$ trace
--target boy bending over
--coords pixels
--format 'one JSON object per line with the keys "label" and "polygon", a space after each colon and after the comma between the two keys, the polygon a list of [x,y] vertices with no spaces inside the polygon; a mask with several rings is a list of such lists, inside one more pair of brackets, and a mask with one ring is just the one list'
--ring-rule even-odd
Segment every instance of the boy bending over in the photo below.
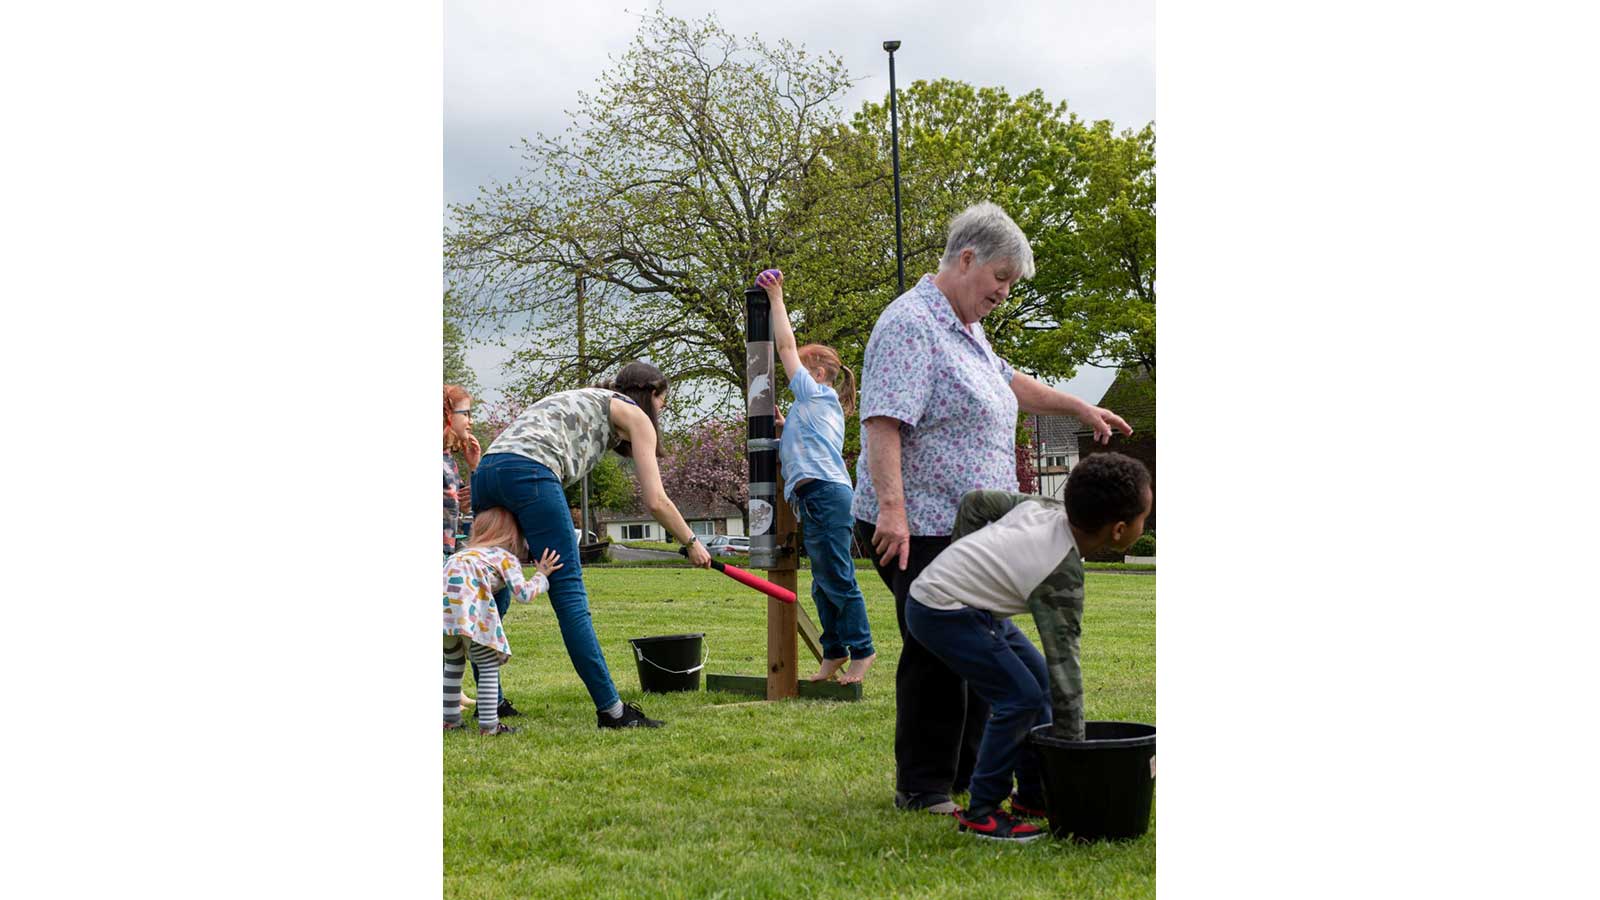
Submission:
{"label": "boy bending over", "polygon": [[[1143,463],[1117,452],[1091,455],[1071,471],[1062,501],[988,489],[966,493],[960,504],[950,544],[913,582],[906,610],[907,629],[991,704],[991,714],[980,742],[967,808],[956,813],[959,831],[991,839],[1030,841],[1046,832],[1017,818],[1043,816],[1043,785],[1036,754],[1025,742],[1031,728],[1051,722],[1053,735],[1070,740],[1084,740],[1083,693],[1078,647],[1084,598],[1082,555],[1108,548],[1127,549],[1141,534],[1153,501],[1152,478]],[[1030,610],[1045,648],[1043,657],[1009,617]],[[1010,796],[1010,813],[999,805]]]}

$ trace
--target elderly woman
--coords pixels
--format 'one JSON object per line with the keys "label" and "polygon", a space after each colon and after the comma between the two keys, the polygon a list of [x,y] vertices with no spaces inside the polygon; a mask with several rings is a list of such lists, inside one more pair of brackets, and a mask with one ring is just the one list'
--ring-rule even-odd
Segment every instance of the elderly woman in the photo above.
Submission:
{"label": "elderly woman", "polygon": [[1017,491],[1015,436],[1018,412],[1072,415],[1092,427],[1096,441],[1108,442],[1113,429],[1132,434],[1122,418],[1016,371],[992,351],[979,321],[1005,301],[1014,283],[1035,273],[1032,252],[1024,233],[1001,208],[985,201],[966,209],[952,221],[937,275],[926,276],[886,308],[877,321],[866,348],[862,379],[863,452],[859,458],[852,511],[861,544],[873,546],[877,572],[894,596],[902,647],[896,674],[896,807],[948,815],[956,809],[950,795],[967,790],[988,707],[957,675],[911,635],[906,626],[907,591],[920,572],[949,542],[961,496],[974,489]]}

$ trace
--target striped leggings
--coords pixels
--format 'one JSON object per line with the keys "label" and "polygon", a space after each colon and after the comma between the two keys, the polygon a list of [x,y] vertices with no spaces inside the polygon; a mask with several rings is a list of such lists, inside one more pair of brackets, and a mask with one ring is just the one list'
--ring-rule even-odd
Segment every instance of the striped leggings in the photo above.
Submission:
{"label": "striped leggings", "polygon": [[499,661],[496,652],[491,648],[459,635],[444,637],[443,652],[443,717],[445,722],[456,724],[461,722],[461,688],[468,654],[477,669],[477,679],[480,701],[476,706],[480,729],[494,729],[498,723],[497,705],[493,698],[498,697]]}

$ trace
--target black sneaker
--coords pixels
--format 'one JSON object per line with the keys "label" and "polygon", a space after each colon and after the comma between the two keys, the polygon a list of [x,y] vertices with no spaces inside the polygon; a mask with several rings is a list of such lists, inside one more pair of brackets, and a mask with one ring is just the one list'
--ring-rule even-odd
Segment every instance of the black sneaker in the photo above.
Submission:
{"label": "black sneaker", "polygon": [[493,729],[485,729],[480,726],[479,733],[482,736],[490,736],[502,734],[514,734],[518,732],[518,729],[507,725],[503,723],[497,723]]}
{"label": "black sneaker", "polygon": [[925,812],[940,815],[951,815],[958,810],[947,794],[930,792],[920,793],[895,792],[895,807],[901,810]]}
{"label": "black sneaker", "polygon": [[597,711],[597,723],[599,728],[621,728],[640,727],[655,728],[662,727],[666,722],[651,719],[646,716],[638,705],[631,703],[625,703],[619,717],[614,718],[601,711]]}
{"label": "black sneaker", "polygon": [[506,699],[502,698],[497,707],[497,717],[501,718],[521,716],[522,714]]}
{"label": "black sneaker", "polygon": [[1048,817],[1043,800],[1033,801],[1021,799],[1019,794],[1013,793],[1010,798],[1009,806],[1012,814],[1020,817],[1042,819]]}
{"label": "black sneaker", "polygon": [[1044,836],[1046,832],[1035,825],[1020,821],[1004,809],[997,809],[983,816],[970,816],[965,810],[959,811],[955,814],[958,825],[958,831],[986,839],[1019,842],[1028,842]]}

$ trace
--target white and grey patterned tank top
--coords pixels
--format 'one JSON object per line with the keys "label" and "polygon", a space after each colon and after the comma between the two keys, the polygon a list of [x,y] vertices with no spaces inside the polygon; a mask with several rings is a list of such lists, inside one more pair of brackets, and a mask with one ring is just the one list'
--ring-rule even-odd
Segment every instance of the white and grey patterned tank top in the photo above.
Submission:
{"label": "white and grey patterned tank top", "polygon": [[584,388],[551,394],[530,406],[491,443],[485,454],[515,453],[545,465],[558,477],[564,486],[573,484],[590,471],[617,441],[609,415],[609,404],[613,398],[634,404],[626,395],[606,389]]}

